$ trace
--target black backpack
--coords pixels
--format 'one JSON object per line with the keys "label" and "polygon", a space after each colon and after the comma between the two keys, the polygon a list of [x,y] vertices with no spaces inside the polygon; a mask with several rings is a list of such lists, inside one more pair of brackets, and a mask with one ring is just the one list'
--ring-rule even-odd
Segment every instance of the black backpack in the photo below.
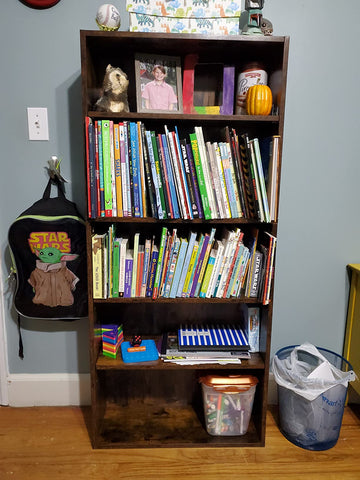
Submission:
{"label": "black backpack", "polygon": [[[87,273],[86,250],[86,233],[85,222],[74,203],[66,199],[61,181],[50,178],[42,198],[22,213],[11,225],[8,234],[8,239],[16,281],[16,287],[14,297],[14,304],[20,323],[20,316],[31,318],[55,320],[73,320],[87,316]],[[52,183],[57,186],[58,197],[50,197]],[[22,345],[20,345],[19,355],[23,357]]]}

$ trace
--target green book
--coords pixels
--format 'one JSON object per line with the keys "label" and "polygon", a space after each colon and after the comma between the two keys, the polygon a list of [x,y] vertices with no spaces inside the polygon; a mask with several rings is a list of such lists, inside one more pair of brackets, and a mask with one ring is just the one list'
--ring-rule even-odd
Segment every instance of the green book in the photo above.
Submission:
{"label": "green book", "polygon": [[112,272],[113,276],[112,285],[112,297],[114,298],[119,297],[119,275],[120,253],[120,245],[121,239],[119,238],[114,238],[113,245],[112,263],[113,265]]}
{"label": "green book", "polygon": [[197,138],[195,133],[191,133],[189,136],[191,144],[198,183],[201,198],[203,209],[205,219],[211,219],[211,212],[207,193],[205,181],[204,174],[201,162]]}
{"label": "green book", "polygon": [[163,264],[163,260],[165,249],[166,242],[167,238],[167,229],[166,227],[162,227],[159,250],[158,259],[155,276],[153,292],[152,297],[155,300],[158,296],[159,285],[161,276]]}

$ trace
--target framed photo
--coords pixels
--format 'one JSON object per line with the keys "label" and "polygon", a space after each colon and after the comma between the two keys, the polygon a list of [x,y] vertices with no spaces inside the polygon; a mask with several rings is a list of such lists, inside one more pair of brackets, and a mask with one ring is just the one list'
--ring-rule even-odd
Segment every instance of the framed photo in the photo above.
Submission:
{"label": "framed photo", "polygon": [[151,112],[165,113],[163,112],[179,113],[183,113],[182,96],[181,69],[181,64],[180,57],[172,56],[145,54],[137,53],[135,57],[136,92],[137,94],[137,112]]}

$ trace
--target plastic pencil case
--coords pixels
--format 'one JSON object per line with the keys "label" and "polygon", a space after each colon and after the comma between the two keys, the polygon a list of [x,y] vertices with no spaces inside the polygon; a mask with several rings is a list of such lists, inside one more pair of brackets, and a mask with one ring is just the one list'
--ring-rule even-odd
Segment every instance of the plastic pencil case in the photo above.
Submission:
{"label": "plastic pencil case", "polygon": [[258,379],[253,376],[230,376],[224,377],[208,375],[199,379],[202,384],[204,413],[206,429],[210,435],[229,436],[244,435],[247,431],[252,411],[253,403]]}

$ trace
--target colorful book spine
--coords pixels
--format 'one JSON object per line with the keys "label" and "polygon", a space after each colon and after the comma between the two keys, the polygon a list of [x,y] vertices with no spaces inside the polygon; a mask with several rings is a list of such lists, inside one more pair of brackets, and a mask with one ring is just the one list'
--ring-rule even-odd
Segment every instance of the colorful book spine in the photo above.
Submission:
{"label": "colorful book spine", "polygon": [[[144,124],[141,124],[141,129],[143,152],[143,156],[145,176],[145,181],[148,194],[149,202],[151,210],[151,214],[153,218],[158,218],[156,199],[155,187],[152,176],[151,169],[148,147],[146,137]],[[146,198],[146,194],[143,200],[144,205],[147,205]],[[150,210],[149,213],[146,209],[146,215],[150,215]]]}
{"label": "colorful book spine", "polygon": [[165,220],[168,216],[168,211],[166,208],[165,199],[165,195],[164,190],[165,186],[163,183],[163,181],[160,169],[160,164],[158,152],[158,148],[156,138],[155,132],[151,130],[150,136],[151,134],[151,140],[155,164],[156,175],[159,193],[161,205],[161,208],[163,213],[163,217]]}
{"label": "colorful book spine", "polygon": [[157,218],[162,219],[164,218],[164,215],[162,203],[160,195],[160,191],[158,181],[158,176],[156,167],[155,162],[155,158],[153,148],[152,140],[150,131],[146,130],[145,135],[147,145],[149,160],[152,179],[152,182],[154,186],[156,207],[157,215],[156,213]]}
{"label": "colorful book spine", "polygon": [[116,204],[117,216],[122,217],[123,215],[122,189],[121,161],[120,152],[120,143],[119,128],[119,124],[114,123],[114,151],[115,173],[116,195]]}
{"label": "colorful book spine", "polygon": [[185,258],[186,253],[188,244],[188,240],[185,238],[181,238],[180,241],[180,245],[179,252],[176,264],[173,281],[171,287],[169,297],[171,298],[175,298],[177,293],[179,283],[183,265]]}
{"label": "colorful book spine", "polygon": [[135,122],[130,122],[130,133],[131,151],[132,173],[133,181],[132,190],[134,201],[134,217],[142,217],[142,201],[141,188],[140,171],[140,167],[139,148],[138,139],[137,126]]}
{"label": "colorful book spine", "polygon": [[175,130],[172,134],[174,140],[175,148],[176,153],[178,158],[180,174],[181,174],[181,179],[182,183],[188,211],[189,218],[193,220],[193,212],[191,204],[190,188],[188,184],[188,177],[186,171],[185,166],[182,149],[181,148],[179,135],[177,126],[175,126]]}
{"label": "colorful book spine", "polygon": [[261,155],[258,138],[254,138],[252,141],[254,149],[257,174],[258,174],[259,188],[261,195],[261,199],[263,207],[264,213],[264,222],[270,222],[270,214],[267,194],[264,175],[263,166],[262,162]]}
{"label": "colorful book spine", "polygon": [[151,248],[152,243],[151,239],[147,239],[145,240],[144,251],[144,261],[142,277],[141,288],[140,295],[138,296],[145,297],[146,295],[146,288],[148,279],[150,262]]}
{"label": "colorful book spine", "polygon": [[249,263],[250,255],[250,251],[248,247],[244,246],[244,247],[240,261],[240,267],[238,273],[237,271],[235,282],[230,293],[231,298],[232,297],[240,297],[242,289],[243,288]]}
{"label": "colorful book spine", "polygon": [[146,291],[146,297],[152,297],[154,285],[157,266],[159,253],[158,248],[155,244],[153,244],[149,268],[149,273]]}
{"label": "colorful book spine", "polygon": [[205,256],[209,242],[210,236],[209,234],[205,234],[201,245],[199,245],[199,252],[197,261],[195,267],[194,275],[191,283],[191,287],[189,297],[193,298],[194,297],[196,296],[196,292],[199,278],[203,263],[205,260]]}
{"label": "colorful book spine", "polygon": [[215,261],[213,270],[210,278],[209,285],[209,286],[206,293],[206,298],[210,298],[214,296],[214,293],[218,277],[222,262],[224,251],[224,242],[219,240],[218,239],[216,243],[217,245],[217,253]]}
{"label": "colorful book spine", "polygon": [[195,127],[195,131],[196,137],[198,141],[199,152],[202,166],[208,200],[210,210],[211,214],[211,218],[217,218],[217,211],[216,204],[214,196],[213,185],[205,146],[202,127]]}
{"label": "colorful book spine", "polygon": [[189,136],[190,138],[192,150],[198,183],[201,200],[202,205],[204,214],[204,218],[207,220],[211,219],[211,212],[209,202],[202,165],[199,150],[197,138],[195,133],[191,133]]}
{"label": "colorful book spine", "polygon": [[205,298],[206,296],[207,289],[208,289],[211,276],[214,267],[216,256],[216,250],[212,249],[210,253],[205,272],[201,286],[199,294],[199,298]]}
{"label": "colorful book spine", "polygon": [[120,245],[121,239],[119,238],[114,238],[113,243],[112,266],[113,275],[112,286],[112,293],[111,298],[115,298],[119,297],[119,278],[120,256]]}
{"label": "colorful book spine", "polygon": [[227,147],[225,142],[219,142],[220,154],[223,167],[225,182],[228,195],[229,202],[231,214],[231,218],[237,218],[238,214],[233,183],[231,175],[230,165]]}
{"label": "colorful book spine", "polygon": [[162,228],[159,247],[159,252],[157,265],[155,277],[153,290],[152,297],[155,300],[158,296],[160,281],[162,271],[164,256],[166,245],[167,236],[167,232],[168,232],[166,227],[162,227]]}
{"label": "colorful book spine", "polygon": [[212,247],[214,242],[216,230],[215,228],[212,228],[211,231],[205,252],[204,258],[202,261],[202,263],[198,277],[197,284],[194,294],[194,297],[198,297],[200,292],[200,289],[202,284],[206,269]]}
{"label": "colorful book spine", "polygon": [[129,126],[127,121],[123,121],[124,141],[124,151],[125,155],[126,173],[126,185],[127,205],[128,217],[132,216],[133,209],[132,190],[132,179],[130,161],[130,157],[129,153],[131,149],[131,146],[129,146]]}
{"label": "colorful book spine", "polygon": [[200,193],[198,183],[195,164],[193,156],[193,153],[191,144],[187,143],[186,144],[186,151],[189,163],[190,172],[191,176],[191,182],[194,188],[195,200],[197,207],[199,218],[204,218],[203,208],[202,205]]}
{"label": "colorful book spine", "polygon": [[223,205],[225,218],[231,218],[231,212],[230,208],[228,195],[224,173],[221,157],[220,148],[217,142],[214,142],[212,145],[213,152],[215,157],[216,164],[218,172],[220,185],[220,190],[222,198]]}
{"label": "colorful book spine", "polygon": [[178,287],[176,295],[177,297],[181,297],[182,295],[184,284],[188,269],[192,253],[196,238],[197,235],[196,232],[190,232],[187,246],[186,255],[183,264],[181,274],[178,285]]}
{"label": "colorful book spine", "polygon": [[114,122],[110,120],[110,155],[111,177],[111,184],[112,206],[112,217],[116,217],[117,215],[117,203],[116,186],[115,165],[114,142]]}
{"label": "colorful book spine", "polygon": [[169,271],[167,276],[165,285],[164,296],[165,298],[169,298],[173,280],[174,280],[174,276],[178,258],[180,246],[180,238],[177,237],[174,243],[174,246],[172,256],[170,262]]}
{"label": "colorful book spine", "polygon": [[88,156],[88,186],[90,187],[88,192],[89,210],[89,218],[96,218],[97,214],[97,199],[96,176],[96,165],[95,142],[95,128],[93,123],[91,119],[87,117],[88,121],[87,128]]}
{"label": "colorful book spine", "polygon": [[137,124],[138,141],[139,149],[139,160],[140,182],[141,204],[141,218],[147,217],[146,193],[146,178],[145,174],[144,155],[144,150],[142,130],[143,126],[142,122],[138,121]]}
{"label": "colorful book spine", "polygon": [[180,147],[183,160],[184,168],[189,194],[190,207],[191,207],[193,218],[199,218],[199,214],[198,205],[196,201],[195,191],[191,173],[189,159],[186,147],[186,140],[180,140]]}
{"label": "colorful book spine", "polygon": [[231,146],[229,142],[225,142],[228,154],[230,171],[232,185],[234,192],[235,199],[237,212],[237,217],[243,217],[243,212],[241,207],[240,196],[237,183],[236,174],[234,166],[234,162],[232,154]]}
{"label": "colorful book spine", "polygon": [[126,253],[125,265],[124,286],[124,298],[130,298],[131,296],[132,279],[133,273],[133,251],[132,249],[128,249]]}
{"label": "colorful book spine", "polygon": [[102,129],[102,122],[100,119],[98,122],[97,134],[98,140],[98,145],[99,167],[99,185],[100,207],[100,216],[103,217],[105,216],[105,203],[104,180],[104,171],[103,152]]}
{"label": "colorful book spine", "polygon": [[136,297],[136,291],[137,277],[138,267],[137,269],[138,263],[138,255],[139,245],[140,233],[135,233],[134,237],[133,248],[133,271],[131,287],[131,298]]}
{"label": "colorful book spine", "polygon": [[97,130],[98,132],[98,122],[96,119],[94,127],[95,147],[95,161],[96,183],[96,191],[97,199],[96,214],[97,216],[101,216],[101,212],[100,193],[100,175],[99,154],[98,135]]}
{"label": "colorful book spine", "polygon": [[226,218],[225,209],[223,201],[223,196],[222,196],[220,179],[218,170],[216,162],[215,153],[211,142],[206,142],[205,147],[206,145],[207,154],[209,161],[210,168],[211,174],[213,181],[214,190],[215,194],[215,200],[219,218]]}
{"label": "colorful book spine", "polygon": [[104,186],[105,213],[105,217],[112,217],[112,188],[111,173],[110,134],[110,120],[102,120],[102,126],[103,164]]}
{"label": "colorful book spine", "polygon": [[181,175],[176,151],[175,150],[174,140],[171,133],[165,125],[165,134],[162,135],[163,143],[167,145],[163,147],[167,158],[167,162],[171,167],[173,172],[176,196],[177,200],[178,200],[179,216],[184,219],[189,219],[188,210],[184,193],[184,189],[182,183]]}
{"label": "colorful book spine", "polygon": [[126,169],[126,154],[125,149],[124,128],[124,124],[119,122],[119,135],[120,157],[121,179],[122,180],[121,185],[123,216],[126,217],[130,216],[131,210],[129,215],[128,200],[127,188],[128,182],[128,177]]}
{"label": "colorful book spine", "polygon": [[166,134],[158,134],[158,143],[161,154],[163,161],[162,163],[167,180],[169,183],[169,195],[168,199],[170,204],[170,208],[172,213],[172,218],[180,218],[180,208],[179,203],[180,199],[174,166],[172,160],[167,139]]}
{"label": "colorful book spine", "polygon": [[92,264],[93,286],[93,299],[101,299],[105,298],[104,295],[104,234],[93,234],[92,237]]}
{"label": "colorful book spine", "polygon": [[[193,277],[197,259],[198,257],[199,248],[200,244],[198,240],[197,239],[194,243],[189,263],[187,272],[185,278],[183,289],[181,296],[182,297],[187,299],[190,295],[191,282]],[[203,237],[202,235],[201,242],[203,242]]]}

